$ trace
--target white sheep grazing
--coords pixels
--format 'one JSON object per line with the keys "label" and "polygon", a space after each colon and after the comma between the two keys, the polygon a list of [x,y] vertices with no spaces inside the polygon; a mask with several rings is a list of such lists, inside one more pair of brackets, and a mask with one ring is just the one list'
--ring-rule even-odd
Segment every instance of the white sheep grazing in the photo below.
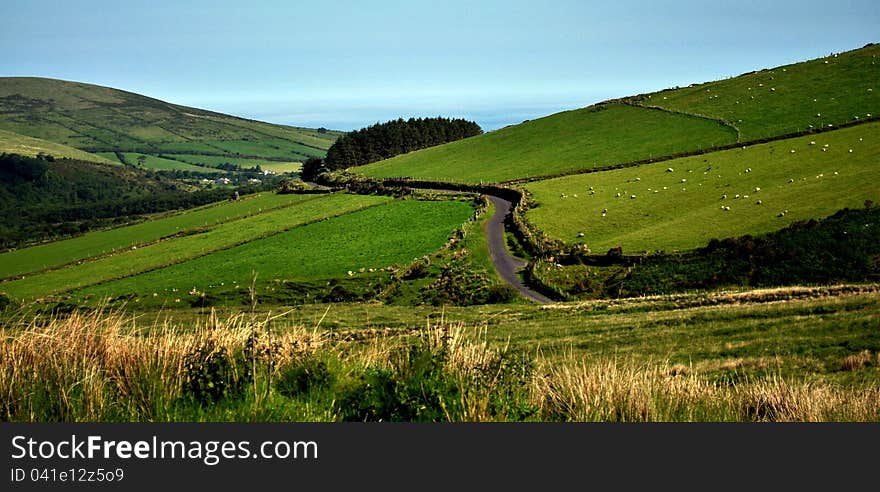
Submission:
{"label": "white sheep grazing", "polygon": [[824,153],[825,151],[826,153],[827,149],[826,147],[822,147],[821,149]]}
{"label": "white sheep grazing", "polygon": [[636,177],[635,180],[636,182],[640,182],[641,181],[639,177]]}
{"label": "white sheep grazing", "polygon": [[791,154],[792,152],[792,154],[796,152],[795,149],[791,149],[790,152]]}
{"label": "white sheep grazing", "polygon": [[740,198],[740,194],[736,194],[734,197],[734,199],[738,199]]}
{"label": "white sheep grazing", "polygon": [[617,194],[616,192],[616,197],[621,197],[621,193],[619,191]]}
{"label": "white sheep grazing", "polygon": [[576,194],[571,195],[574,197],[572,198],[578,198],[578,195]]}
{"label": "white sheep grazing", "polygon": [[567,195],[563,193],[561,195],[560,193],[560,198],[566,198]]}
{"label": "white sheep grazing", "polygon": [[582,238],[584,237],[584,233],[580,232],[577,235],[578,238]]}
{"label": "white sheep grazing", "polygon": [[791,183],[795,182],[794,181],[794,179],[790,178],[788,182]]}
{"label": "white sheep grazing", "polygon": [[815,145],[815,141],[811,141],[810,140],[809,145]]}
{"label": "white sheep grazing", "polygon": [[674,172],[674,169],[670,167],[666,169],[666,172]]}
{"label": "white sheep grazing", "polygon": [[603,208],[603,209],[602,213],[605,214],[607,214],[608,211],[607,208]]}
{"label": "white sheep grazing", "polygon": [[756,203],[756,205],[761,205],[763,203],[762,200],[757,200]]}
{"label": "white sheep grazing", "polygon": [[631,199],[635,199],[636,197],[636,195],[631,195],[630,197]]}
{"label": "white sheep grazing", "polygon": [[687,181],[687,179],[686,178],[682,178],[680,182],[682,183],[686,183]]}
{"label": "white sheep grazing", "polygon": [[785,216],[785,212],[781,212],[776,216],[779,217],[783,217]]}
{"label": "white sheep grazing", "polygon": [[848,152],[851,153],[853,152],[853,149],[849,149]]}
{"label": "white sheep grazing", "polygon": [[755,187],[754,192],[760,192],[761,190],[761,188],[759,187]]}
{"label": "white sheep grazing", "polygon": [[726,199],[727,197],[726,193],[725,195],[724,193],[721,197],[722,200]]}

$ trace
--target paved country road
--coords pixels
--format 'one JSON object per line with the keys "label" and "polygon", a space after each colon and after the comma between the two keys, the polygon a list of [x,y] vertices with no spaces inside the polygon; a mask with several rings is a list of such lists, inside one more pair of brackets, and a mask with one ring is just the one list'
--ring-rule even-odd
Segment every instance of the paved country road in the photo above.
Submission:
{"label": "paved country road", "polygon": [[519,291],[522,295],[531,300],[540,303],[549,303],[553,301],[545,296],[528,288],[517,275],[517,271],[523,268],[527,262],[510,254],[507,249],[504,231],[504,218],[510,211],[512,206],[511,202],[495,196],[488,195],[495,207],[495,212],[487,224],[486,231],[491,259],[495,268],[503,280]]}

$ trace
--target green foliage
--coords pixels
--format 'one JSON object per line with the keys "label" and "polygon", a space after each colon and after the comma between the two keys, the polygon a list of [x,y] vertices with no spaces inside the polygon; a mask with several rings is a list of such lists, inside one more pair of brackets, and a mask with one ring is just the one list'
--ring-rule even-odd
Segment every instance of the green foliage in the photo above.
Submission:
{"label": "green foliage", "polygon": [[719,240],[714,238],[706,247],[685,254],[649,256],[634,266],[589,267],[578,265],[559,268],[544,263],[535,268],[536,274],[543,283],[560,288],[565,294],[586,297],[622,297],[661,294],[697,289],[710,289],[733,286],[777,286],[847,282],[876,281],[880,276],[880,209],[867,208],[858,210],[845,209],[825,219],[798,222],[776,232],[762,236],[744,236]]}
{"label": "green foliage", "polygon": [[310,353],[295,358],[284,367],[280,368],[278,377],[274,384],[276,391],[285,396],[293,398],[314,391],[321,391],[327,389],[335,383],[336,375],[329,367],[327,363],[314,353]]}
{"label": "green foliage", "polygon": [[253,375],[247,351],[242,349],[231,352],[224,346],[219,346],[210,338],[205,340],[184,357],[183,364],[183,393],[185,397],[191,398],[202,404],[209,404],[227,398],[240,397],[243,391],[253,379]]}
{"label": "green foliage", "polygon": [[7,248],[55,237],[79,234],[96,228],[133,220],[145,214],[198,206],[228,198],[228,192],[213,190],[191,192],[179,183],[156,175],[121,166],[64,159],[51,160],[0,153],[0,248]]}
{"label": "green foliage", "polygon": [[370,126],[341,136],[327,151],[326,166],[331,171],[367,164],[410,152],[482,134],[482,130],[476,123],[462,119],[438,118],[411,118],[407,120],[400,119]]}

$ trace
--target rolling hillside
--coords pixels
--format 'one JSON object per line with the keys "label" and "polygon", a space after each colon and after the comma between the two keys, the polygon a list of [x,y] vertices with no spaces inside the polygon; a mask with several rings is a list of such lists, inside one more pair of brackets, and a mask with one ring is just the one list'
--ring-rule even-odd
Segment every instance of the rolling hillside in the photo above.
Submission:
{"label": "rolling hillside", "polygon": [[799,132],[816,131],[878,118],[880,114],[880,97],[877,93],[880,77],[880,45],[869,45],[863,48],[819,59],[756,72],[729,79],[614,100],[577,110],[560,113],[443,146],[420,151],[352,169],[357,173],[375,177],[410,177],[475,183],[481,181],[500,182],[545,176],[551,176],[681,154],[698,152],[710,147],[751,142]]}
{"label": "rolling hillside", "polygon": [[0,130],[0,153],[4,153],[15,154],[30,157],[35,157],[41,154],[50,155],[57,158],[68,158],[86,161],[105,163],[119,163],[114,159],[109,159],[103,156],[86,152],[75,148],[41,139],[27,136],[3,130]]}
{"label": "rolling hillside", "polygon": [[622,169],[570,176],[527,184],[538,205],[526,214],[530,221],[550,235],[570,243],[584,243],[596,253],[603,253],[618,245],[627,253],[682,250],[704,246],[710,239],[771,232],[797,221],[824,217],[846,207],[861,208],[867,199],[880,204],[880,166],[880,123],[874,122],[829,132]]}
{"label": "rolling hillside", "polygon": [[228,157],[243,160],[242,167],[253,167],[246,164],[249,159],[256,164],[262,162],[300,162],[312,156],[322,156],[338,136],[338,132],[275,125],[173,104],[129,92],[88,84],[41,78],[7,77],[0,79],[0,129],[61,144],[88,152],[133,152],[151,155],[191,154]]}

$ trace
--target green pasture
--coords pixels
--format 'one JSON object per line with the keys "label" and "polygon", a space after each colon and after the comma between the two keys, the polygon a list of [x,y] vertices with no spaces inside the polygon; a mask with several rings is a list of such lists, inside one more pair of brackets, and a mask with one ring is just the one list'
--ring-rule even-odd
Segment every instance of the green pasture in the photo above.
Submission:
{"label": "green pasture", "polygon": [[120,250],[110,255],[63,268],[30,275],[25,278],[0,283],[0,290],[17,299],[32,299],[137,274],[188,260],[286,231],[310,222],[327,218],[379,204],[390,199],[383,197],[334,194],[303,200],[295,206],[289,206],[229,221],[204,231],[172,238],[142,247]]}
{"label": "green pasture", "polygon": [[[273,280],[297,280],[343,278],[370,274],[369,270],[408,263],[421,256],[439,249],[448,239],[454,230],[467,221],[473,213],[471,203],[461,201],[436,201],[396,200],[377,206],[294,228],[285,232],[170,266],[81,290],[75,296],[140,298],[147,302],[168,303],[173,306],[192,292],[219,295],[239,292],[250,284],[254,271],[262,286]],[[370,198],[373,203],[386,199],[337,195],[346,198],[363,200]]]}
{"label": "green pasture", "polygon": [[108,159],[102,156],[82,151],[78,149],[46,140],[31,137],[0,129],[0,153],[8,153],[34,157],[41,153],[51,155],[57,158],[68,158],[94,162],[109,163],[118,162],[114,159]]}
{"label": "green pasture", "polygon": [[873,45],[861,49],[824,57],[814,60],[762,70],[734,78],[694,85],[690,87],[654,93],[641,101],[645,104],[727,120],[739,128],[744,141],[842,124],[880,115],[880,45]]}
{"label": "green pasture", "polygon": [[710,239],[769,232],[780,229],[796,221],[824,217],[846,207],[862,207],[867,199],[880,204],[880,166],[880,123],[870,123],[830,132],[624,169],[565,177],[531,183],[527,186],[538,205],[526,214],[530,222],[548,234],[569,243],[584,243],[595,252],[601,253],[621,245],[625,253],[683,250],[704,246]]}
{"label": "green pasture", "polygon": [[230,153],[251,156],[282,158],[297,158],[313,156],[322,156],[326,154],[325,151],[287,140],[267,138],[259,138],[261,139],[239,140],[214,140],[205,142],[213,146],[224,150]]}
{"label": "green pasture", "polygon": [[77,261],[108,254],[153,242],[170,236],[198,230],[203,231],[222,223],[270,211],[277,208],[292,206],[315,198],[315,195],[281,195],[273,193],[262,193],[254,196],[247,196],[237,201],[219,203],[153,218],[137,224],[105,230],[90,232],[74,238],[39,245],[0,254],[0,279],[61,266]]}
{"label": "green pasture", "polygon": [[209,168],[188,164],[184,162],[159,157],[154,155],[127,152],[122,153],[129,164],[141,167],[141,162],[143,168],[158,170],[174,170],[189,171],[203,173],[214,172],[221,173],[225,173],[224,170]]}
{"label": "green pasture", "polygon": [[564,112],[463,140],[414,152],[364,166],[353,168],[354,172],[375,177],[393,177],[404,176],[474,183],[481,182],[498,182],[592,168],[732,143],[736,140],[736,131],[719,123],[705,119],[618,104],[609,104]]}

